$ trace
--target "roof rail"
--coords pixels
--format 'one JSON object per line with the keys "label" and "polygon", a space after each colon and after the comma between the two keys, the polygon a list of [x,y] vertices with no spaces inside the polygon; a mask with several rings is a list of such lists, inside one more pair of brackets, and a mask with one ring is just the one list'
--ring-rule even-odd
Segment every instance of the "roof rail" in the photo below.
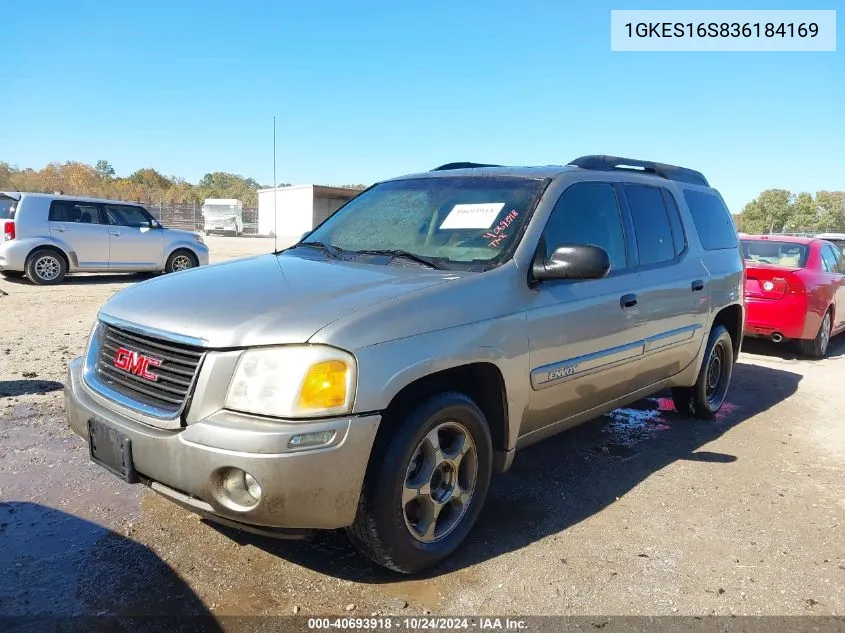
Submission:
{"label": "roof rail", "polygon": [[635,159],[604,155],[591,155],[578,158],[568,164],[585,169],[599,171],[611,171],[617,169],[623,170],[642,171],[670,180],[682,182],[709,187],[709,184],[704,175],[697,171],[672,165]]}
{"label": "roof rail", "polygon": [[489,167],[501,167],[501,165],[485,164],[470,162],[455,162],[451,163],[445,164],[435,168],[430,171],[442,171],[458,169],[478,168]]}

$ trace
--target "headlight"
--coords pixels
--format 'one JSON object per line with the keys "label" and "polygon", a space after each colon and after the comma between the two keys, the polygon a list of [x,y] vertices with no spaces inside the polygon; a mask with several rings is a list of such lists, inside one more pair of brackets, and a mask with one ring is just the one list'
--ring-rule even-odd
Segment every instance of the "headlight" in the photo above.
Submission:
{"label": "headlight", "polygon": [[204,242],[203,237],[199,234],[194,234],[194,239],[196,243],[200,244],[204,244]]}
{"label": "headlight", "polygon": [[243,353],[235,370],[226,398],[227,408],[245,412],[278,417],[297,417],[351,413],[357,378],[357,368],[355,359],[351,354],[332,347],[317,345],[298,345],[251,349]]}

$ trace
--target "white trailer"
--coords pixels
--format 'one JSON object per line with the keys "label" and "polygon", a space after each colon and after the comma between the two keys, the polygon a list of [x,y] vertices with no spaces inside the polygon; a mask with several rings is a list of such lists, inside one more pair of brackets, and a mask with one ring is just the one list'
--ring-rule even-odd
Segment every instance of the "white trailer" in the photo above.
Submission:
{"label": "white trailer", "polygon": [[222,233],[240,236],[243,231],[243,203],[237,199],[206,199],[202,207],[202,213],[204,220],[204,231],[206,235],[213,233]]}
{"label": "white trailer", "polygon": [[309,184],[281,187],[274,189],[259,189],[258,194],[258,234],[263,235],[276,236],[288,241],[300,239],[303,233],[309,231],[329,217],[348,201],[361,192],[356,189]]}

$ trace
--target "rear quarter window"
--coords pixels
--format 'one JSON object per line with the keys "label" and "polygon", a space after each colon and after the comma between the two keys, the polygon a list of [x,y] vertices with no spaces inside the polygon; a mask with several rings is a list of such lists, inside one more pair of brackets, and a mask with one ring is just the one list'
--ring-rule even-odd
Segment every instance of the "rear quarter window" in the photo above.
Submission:
{"label": "rear quarter window", "polygon": [[738,237],[730,213],[719,196],[712,193],[692,190],[684,190],[684,197],[692,217],[702,245],[705,250],[717,250],[738,248]]}
{"label": "rear quarter window", "polygon": [[13,199],[4,197],[0,197],[0,220],[11,220],[15,218],[15,213],[17,201]]}

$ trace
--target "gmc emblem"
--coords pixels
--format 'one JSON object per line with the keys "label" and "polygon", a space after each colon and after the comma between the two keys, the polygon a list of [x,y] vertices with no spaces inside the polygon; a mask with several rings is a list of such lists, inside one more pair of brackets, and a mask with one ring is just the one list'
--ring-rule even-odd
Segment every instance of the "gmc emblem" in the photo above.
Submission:
{"label": "gmc emblem", "polygon": [[150,381],[157,381],[159,376],[149,371],[149,367],[156,367],[161,365],[161,360],[140,354],[121,347],[116,351],[114,359],[114,366],[122,370],[126,371]]}

